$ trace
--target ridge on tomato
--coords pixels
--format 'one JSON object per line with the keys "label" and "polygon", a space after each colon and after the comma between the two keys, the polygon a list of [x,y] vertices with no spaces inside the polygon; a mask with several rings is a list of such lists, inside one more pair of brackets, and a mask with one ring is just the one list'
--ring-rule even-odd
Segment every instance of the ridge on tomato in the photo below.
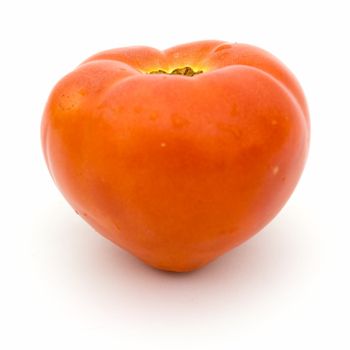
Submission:
{"label": "ridge on tomato", "polygon": [[280,61],[265,51],[249,45],[216,41],[201,41],[178,46],[162,51],[147,47],[131,47],[105,51],[92,56],[57,83],[48,100],[42,120],[42,144],[46,163],[56,184],[70,204],[96,231],[150,265],[160,269],[175,271],[188,271],[201,267],[249,238],[264,227],[279,211],[293,191],[303,170],[309,143],[309,117],[304,94],[295,77]]}

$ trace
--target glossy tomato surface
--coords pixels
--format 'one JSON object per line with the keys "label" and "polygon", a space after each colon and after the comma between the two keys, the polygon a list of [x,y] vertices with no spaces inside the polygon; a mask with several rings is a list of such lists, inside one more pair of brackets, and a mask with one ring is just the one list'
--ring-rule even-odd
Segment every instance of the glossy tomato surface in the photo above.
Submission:
{"label": "glossy tomato surface", "polygon": [[[175,271],[190,271],[206,264],[254,235],[274,217],[289,198],[303,170],[309,143],[309,120],[306,102],[298,82],[289,70],[271,54],[253,46],[215,41],[203,41],[178,46],[162,51],[146,47],[129,47],[102,52],[85,61],[55,86],[48,100],[42,123],[42,145],[47,164],[54,181],[73,208],[98,232],[150,265],[160,269]],[[193,70],[193,75],[183,75],[184,68]]]}

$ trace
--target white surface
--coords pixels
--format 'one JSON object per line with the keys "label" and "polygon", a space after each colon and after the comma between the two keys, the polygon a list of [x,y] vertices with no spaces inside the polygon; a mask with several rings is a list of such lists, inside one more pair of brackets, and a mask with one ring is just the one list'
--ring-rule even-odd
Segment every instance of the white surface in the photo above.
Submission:
{"label": "white surface", "polygon": [[[0,349],[249,349],[349,349],[349,300],[350,234],[349,221],[350,79],[349,19],[346,1],[204,1],[200,2],[112,1],[2,1],[0,7],[0,105],[1,130],[0,147],[1,164],[0,307]],[[104,49],[139,44],[163,48],[200,39],[217,39],[250,43],[269,50],[287,64],[300,80],[308,98],[312,124],[312,142],[307,167],[296,192],[275,220],[258,235],[240,247],[203,269],[190,274],[167,274],[148,268],[98,235],[81,220],[65,202],[50,178],[41,155],[39,129],[42,110],[50,90],[56,81],[90,55]]]}

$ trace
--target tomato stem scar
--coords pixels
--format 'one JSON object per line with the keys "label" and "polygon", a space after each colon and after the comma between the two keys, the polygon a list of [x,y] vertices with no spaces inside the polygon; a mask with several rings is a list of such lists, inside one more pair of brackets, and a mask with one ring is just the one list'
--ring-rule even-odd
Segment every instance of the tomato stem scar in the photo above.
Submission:
{"label": "tomato stem scar", "polygon": [[191,77],[195,75],[203,73],[203,70],[200,70],[196,71],[191,68],[192,67],[186,66],[185,67],[177,68],[173,70],[170,72],[166,72],[166,71],[161,69],[153,71],[151,71],[147,74],[161,74],[178,75],[182,75]]}

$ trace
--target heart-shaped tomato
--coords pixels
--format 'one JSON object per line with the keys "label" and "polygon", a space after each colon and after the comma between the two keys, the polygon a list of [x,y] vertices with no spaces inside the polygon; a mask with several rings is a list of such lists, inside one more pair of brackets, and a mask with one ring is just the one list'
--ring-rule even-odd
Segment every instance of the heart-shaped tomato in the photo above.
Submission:
{"label": "heart-shaped tomato", "polygon": [[296,79],[284,65],[267,52],[252,46],[215,41],[204,41],[178,46],[162,51],[146,47],[132,47],[102,52],[85,61],[56,85],[49,98],[42,122],[42,143],[47,164],[55,182],[73,208],[98,232],[152,266],[161,269],[175,271],[189,271],[206,264],[254,235],[275,216],[290,196],[302,172],[307,153],[309,140],[309,124],[307,107],[303,93]]}

